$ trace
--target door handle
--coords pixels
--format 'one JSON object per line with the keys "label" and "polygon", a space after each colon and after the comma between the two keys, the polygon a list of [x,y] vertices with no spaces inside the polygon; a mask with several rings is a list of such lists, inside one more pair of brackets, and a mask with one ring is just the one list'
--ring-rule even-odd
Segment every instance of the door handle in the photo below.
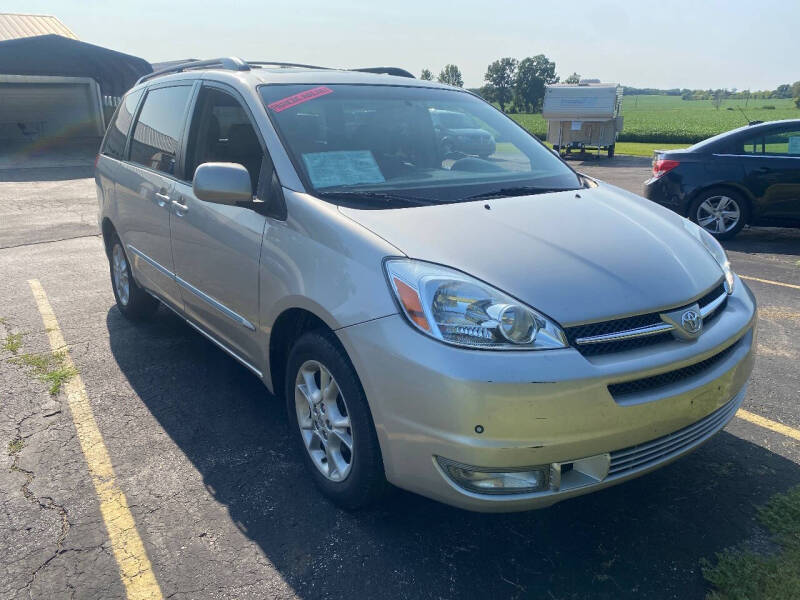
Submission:
{"label": "door handle", "polygon": [[755,170],[759,173],[767,173],[771,172],[771,169],[768,167],[760,167]]}
{"label": "door handle", "polygon": [[157,202],[160,207],[164,207],[170,200],[170,196],[168,194],[158,191],[160,192],[155,192],[155,196],[158,198]]}
{"label": "door handle", "polygon": [[188,205],[182,204],[176,200],[172,200],[172,204],[175,209],[175,214],[180,217],[184,215],[188,210]]}

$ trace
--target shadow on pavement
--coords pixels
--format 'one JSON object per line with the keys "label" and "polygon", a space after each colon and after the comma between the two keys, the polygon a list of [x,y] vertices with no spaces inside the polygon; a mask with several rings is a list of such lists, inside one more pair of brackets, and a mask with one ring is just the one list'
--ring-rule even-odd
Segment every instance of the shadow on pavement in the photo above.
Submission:
{"label": "shadow on pavement", "polygon": [[114,307],[106,314],[113,356],[135,391],[203,478],[208,493],[229,509],[231,521],[255,542],[300,597],[425,598],[701,598],[707,589],[697,561],[754,535],[756,505],[800,482],[800,466],[725,431],[689,457],[643,478],[540,511],[505,515],[469,514],[399,490],[378,508],[350,515],[336,508],[317,494],[289,438],[283,403],[270,396],[258,379],[163,308],[147,324],[131,325]]}
{"label": "shadow on pavement", "polygon": [[759,253],[789,255],[800,255],[800,228],[793,229],[789,228],[767,227],[746,227],[731,240],[723,241],[723,245],[727,250],[745,253]]}

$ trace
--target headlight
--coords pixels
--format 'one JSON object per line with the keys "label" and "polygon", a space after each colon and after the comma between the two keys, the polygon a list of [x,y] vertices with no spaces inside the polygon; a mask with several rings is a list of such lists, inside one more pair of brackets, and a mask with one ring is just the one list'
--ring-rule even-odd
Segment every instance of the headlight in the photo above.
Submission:
{"label": "headlight", "polygon": [[695,237],[700,241],[718,264],[724,273],[726,290],[730,295],[733,291],[735,280],[726,252],[719,242],[707,231],[690,220],[686,219],[684,222],[685,228]]}
{"label": "headlight", "polygon": [[385,262],[388,279],[399,304],[409,321],[421,331],[444,342],[472,348],[534,350],[566,347],[566,339],[559,326],[543,315],[522,304],[513,298],[472,277],[458,271],[430,263],[406,259],[392,259]]}

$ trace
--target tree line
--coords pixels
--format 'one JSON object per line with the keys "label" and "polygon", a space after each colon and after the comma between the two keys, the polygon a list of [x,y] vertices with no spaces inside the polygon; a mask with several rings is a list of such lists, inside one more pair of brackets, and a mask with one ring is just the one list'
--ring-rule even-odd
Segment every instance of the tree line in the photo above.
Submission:
{"label": "tree line", "polygon": [[[560,78],[556,73],[556,65],[543,54],[518,60],[510,57],[498,59],[488,65],[484,78],[485,85],[471,90],[490,102],[495,102],[504,113],[507,107],[509,112],[537,112],[541,111],[546,85],[560,82]],[[746,103],[750,99],[779,99],[792,98],[796,106],[800,109],[800,80],[792,84],[781,84],[774,90],[763,90],[757,91],[730,89],[693,90],[686,88],[658,89],[623,86],[623,94],[628,95],[655,95],[678,96],[687,101],[700,100],[711,100],[718,110],[723,99],[744,99]],[[437,78],[439,82],[459,87],[464,85],[460,69],[454,64],[447,64],[442,69]],[[574,73],[564,79],[564,83],[579,83],[581,75]],[[419,79],[433,80],[433,74],[429,69],[423,68]]]}
{"label": "tree line", "polygon": [[646,88],[640,88],[624,86],[623,90],[625,95],[653,95],[678,96],[687,101],[710,100],[717,106],[725,99],[744,99],[746,103],[750,100],[779,99],[793,99],[797,107],[800,108],[800,80],[791,84],[781,84],[773,90],[738,90],[737,88],[703,89],[674,88],[670,89]]}
{"label": "tree line", "polygon": [[[546,85],[559,82],[560,78],[556,73],[556,65],[543,54],[518,60],[508,57],[499,59],[488,65],[484,78],[485,86],[471,90],[490,102],[495,102],[505,113],[508,106],[509,112],[536,112],[541,110]],[[463,87],[463,79],[459,68],[454,64],[448,64],[440,72],[436,80],[442,83]],[[579,83],[580,77],[576,72],[564,79],[564,83]],[[424,80],[433,80],[433,73],[425,67],[419,77]]]}

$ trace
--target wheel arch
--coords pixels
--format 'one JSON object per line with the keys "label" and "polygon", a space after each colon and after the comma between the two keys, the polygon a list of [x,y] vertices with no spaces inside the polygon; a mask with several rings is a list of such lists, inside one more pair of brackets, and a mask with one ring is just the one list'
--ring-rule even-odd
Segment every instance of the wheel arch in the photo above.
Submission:
{"label": "wheel arch", "polygon": [[747,212],[745,224],[749,223],[753,219],[753,215],[755,206],[755,200],[747,188],[741,185],[731,182],[724,182],[720,183],[715,183],[704,186],[694,191],[687,202],[684,216],[691,219],[690,213],[693,205],[700,196],[715,190],[734,192],[744,200],[747,204]]}
{"label": "wheel arch", "polygon": [[101,231],[105,250],[107,257],[110,257],[111,251],[111,242],[114,235],[118,235],[117,231],[110,218],[108,217],[104,217],[101,223]]}
{"label": "wheel arch", "polygon": [[295,340],[309,331],[323,331],[329,333],[338,341],[333,329],[319,316],[306,308],[295,306],[284,310],[278,315],[270,329],[268,347],[268,373],[265,378],[265,382],[275,395],[280,396],[284,388],[288,355],[290,349]]}

